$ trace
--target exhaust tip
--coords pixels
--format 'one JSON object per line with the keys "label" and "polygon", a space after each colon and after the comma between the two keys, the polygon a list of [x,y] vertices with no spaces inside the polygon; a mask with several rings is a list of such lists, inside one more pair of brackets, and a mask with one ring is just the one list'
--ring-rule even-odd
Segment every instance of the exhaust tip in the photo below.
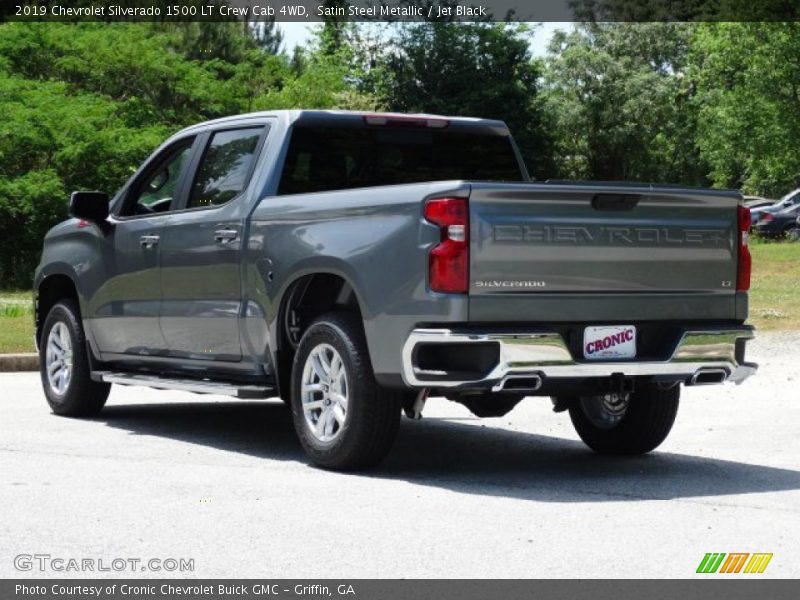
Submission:
{"label": "exhaust tip", "polygon": [[720,368],[709,368],[705,369],[701,369],[694,373],[687,385],[706,385],[717,384],[725,382],[729,376],[727,370]]}
{"label": "exhaust tip", "polygon": [[542,385],[542,377],[538,374],[512,374],[506,376],[497,384],[492,389],[493,392],[531,392],[538,391]]}

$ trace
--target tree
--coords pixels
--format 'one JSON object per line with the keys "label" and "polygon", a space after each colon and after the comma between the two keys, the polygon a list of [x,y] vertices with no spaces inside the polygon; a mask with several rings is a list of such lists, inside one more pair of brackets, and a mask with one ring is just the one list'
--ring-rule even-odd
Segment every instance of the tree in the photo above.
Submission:
{"label": "tree", "polygon": [[0,255],[0,286],[28,286],[47,230],[66,216],[68,192],[77,189],[96,189],[113,193],[168,135],[185,126],[207,119],[264,108],[379,108],[374,98],[356,90],[349,74],[347,47],[328,55],[308,51],[293,65],[288,56],[273,53],[279,44],[277,28],[254,28],[247,22],[234,20],[220,23],[13,23],[0,26],[0,165],[0,235],[15,251]]}
{"label": "tree", "polygon": [[348,47],[349,38],[351,33],[355,30],[356,26],[343,17],[335,16],[335,10],[346,10],[350,3],[346,0],[323,0],[319,7],[325,11],[325,16],[322,17],[323,23],[322,28],[316,32],[316,45],[319,52],[326,55],[333,55]]}
{"label": "tree", "polygon": [[381,101],[375,94],[359,85],[361,72],[357,65],[358,61],[352,36],[356,35],[357,29],[355,25],[342,23],[334,24],[327,22],[315,31],[315,37],[307,49],[296,48],[291,60],[292,76],[286,79],[282,86],[269,89],[254,102],[257,109],[312,108],[325,109],[378,110],[384,107]]}
{"label": "tree", "polygon": [[569,32],[558,31],[551,41],[545,76],[547,115],[556,138],[554,157],[560,174],[564,178],[607,180],[630,180],[695,184],[703,184],[705,168],[701,163],[695,146],[696,112],[692,101],[693,89],[685,76],[688,42],[692,25],[677,23],[584,23]]}
{"label": "tree", "polygon": [[190,58],[177,51],[180,37],[176,33],[154,31],[148,24],[59,23],[5,24],[0,31],[0,58],[6,60],[9,71],[25,78],[62,81],[70,91],[88,91],[120,103],[119,110],[125,113],[127,123],[131,125],[158,123],[181,125],[236,112],[239,102],[235,89],[225,83],[218,70],[219,60],[203,61]]}
{"label": "tree", "polygon": [[44,235],[53,224],[66,217],[68,192],[74,189],[96,189],[113,192],[125,181],[142,158],[164,139],[169,129],[157,124],[128,126],[114,102],[96,94],[70,91],[64,82],[36,81],[0,73],[0,112],[5,116],[0,122],[0,235],[13,251],[0,252],[0,283],[20,287],[30,285]]}
{"label": "tree", "polygon": [[281,52],[283,40],[283,34],[276,22],[274,16],[265,20],[248,23],[250,30],[249,34],[253,36],[256,44],[260,49],[270,54],[276,55]]}
{"label": "tree", "polygon": [[710,174],[716,186],[741,187],[748,192],[778,196],[800,185],[800,153],[797,148],[800,137],[800,23],[787,23],[731,23],[703,24],[698,27],[692,43],[692,80],[697,89],[695,104],[699,113],[698,145],[704,159],[711,165]]}
{"label": "tree", "polygon": [[[50,23],[46,24],[6,24],[0,27],[0,152],[0,235],[16,251],[0,255],[0,285],[29,286],[46,230],[66,216],[68,192],[77,189],[97,189],[112,193],[131,175],[145,157],[173,131],[194,122],[241,111],[250,91],[260,95],[264,89],[254,91],[254,74],[268,73],[271,66],[253,61],[247,77],[241,74],[238,65],[231,65],[227,81],[220,78],[220,60],[190,59],[174,49],[179,43],[176,32],[157,31],[148,24],[119,25]],[[271,62],[285,60],[257,51]],[[254,48],[243,55],[248,58]]]}

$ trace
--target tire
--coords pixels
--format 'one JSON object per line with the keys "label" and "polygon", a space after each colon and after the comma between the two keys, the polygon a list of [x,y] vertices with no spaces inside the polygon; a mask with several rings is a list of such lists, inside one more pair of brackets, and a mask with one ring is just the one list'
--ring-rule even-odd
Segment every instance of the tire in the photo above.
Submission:
{"label": "tire", "polygon": [[[313,463],[324,468],[338,470],[359,470],[377,465],[391,449],[397,434],[403,400],[407,395],[403,391],[382,389],[377,385],[372,371],[366,343],[360,319],[345,313],[330,313],[315,320],[305,332],[298,346],[293,363],[291,404],[294,426],[302,446]],[[334,377],[335,373],[344,373],[343,377]]]}
{"label": "tire", "polygon": [[[65,299],[54,305],[47,316],[42,330],[39,354],[41,379],[47,401],[54,414],[75,417],[81,417],[95,415],[103,408],[110,391],[111,384],[92,381],[90,375],[90,367],[85,336],[79,317],[79,311],[75,300]],[[53,369],[55,377],[51,378],[48,374],[48,368]],[[60,379],[56,376],[60,373],[64,376]]]}
{"label": "tire", "polygon": [[[679,404],[680,386],[676,385],[668,389],[662,389],[651,384],[629,395],[627,406],[621,415],[598,405],[603,403],[603,396],[577,398],[570,403],[569,412],[573,425],[583,442],[594,451],[602,454],[625,455],[643,454],[651,451],[660,445],[666,438],[674,423]],[[599,408],[601,415],[597,414]]]}

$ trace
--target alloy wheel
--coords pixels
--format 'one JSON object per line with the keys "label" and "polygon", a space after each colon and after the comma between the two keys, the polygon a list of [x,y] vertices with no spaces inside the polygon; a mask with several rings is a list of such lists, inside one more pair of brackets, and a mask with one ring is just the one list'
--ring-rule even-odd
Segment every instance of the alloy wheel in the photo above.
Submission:
{"label": "alloy wheel", "polygon": [[349,386],[345,366],[339,353],[332,345],[323,343],[318,345],[309,353],[304,366],[301,384],[301,401],[306,424],[314,437],[321,442],[332,442],[341,432],[347,420]]}
{"label": "alloy wheel", "polygon": [[68,328],[64,323],[59,321],[51,329],[47,340],[45,365],[48,382],[53,392],[58,395],[63,395],[68,388],[71,380],[73,368],[73,354],[71,338]]}

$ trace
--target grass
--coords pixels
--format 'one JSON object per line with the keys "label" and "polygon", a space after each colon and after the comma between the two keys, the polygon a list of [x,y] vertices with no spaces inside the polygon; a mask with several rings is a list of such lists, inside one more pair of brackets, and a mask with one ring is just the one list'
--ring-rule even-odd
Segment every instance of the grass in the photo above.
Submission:
{"label": "grass", "polygon": [[753,258],[753,265],[750,296],[750,322],[762,330],[775,330],[800,329],[800,243],[768,242],[754,240],[751,246],[751,254]]}
{"label": "grass", "polygon": [[32,295],[30,291],[1,291],[0,296],[0,354],[31,352],[35,351],[33,340],[34,333]]}
{"label": "grass", "polygon": [[[800,243],[770,243],[756,239],[752,241],[753,273],[750,296],[750,322],[761,330],[775,330],[800,329]],[[34,352],[31,291],[0,291],[0,353]]]}

